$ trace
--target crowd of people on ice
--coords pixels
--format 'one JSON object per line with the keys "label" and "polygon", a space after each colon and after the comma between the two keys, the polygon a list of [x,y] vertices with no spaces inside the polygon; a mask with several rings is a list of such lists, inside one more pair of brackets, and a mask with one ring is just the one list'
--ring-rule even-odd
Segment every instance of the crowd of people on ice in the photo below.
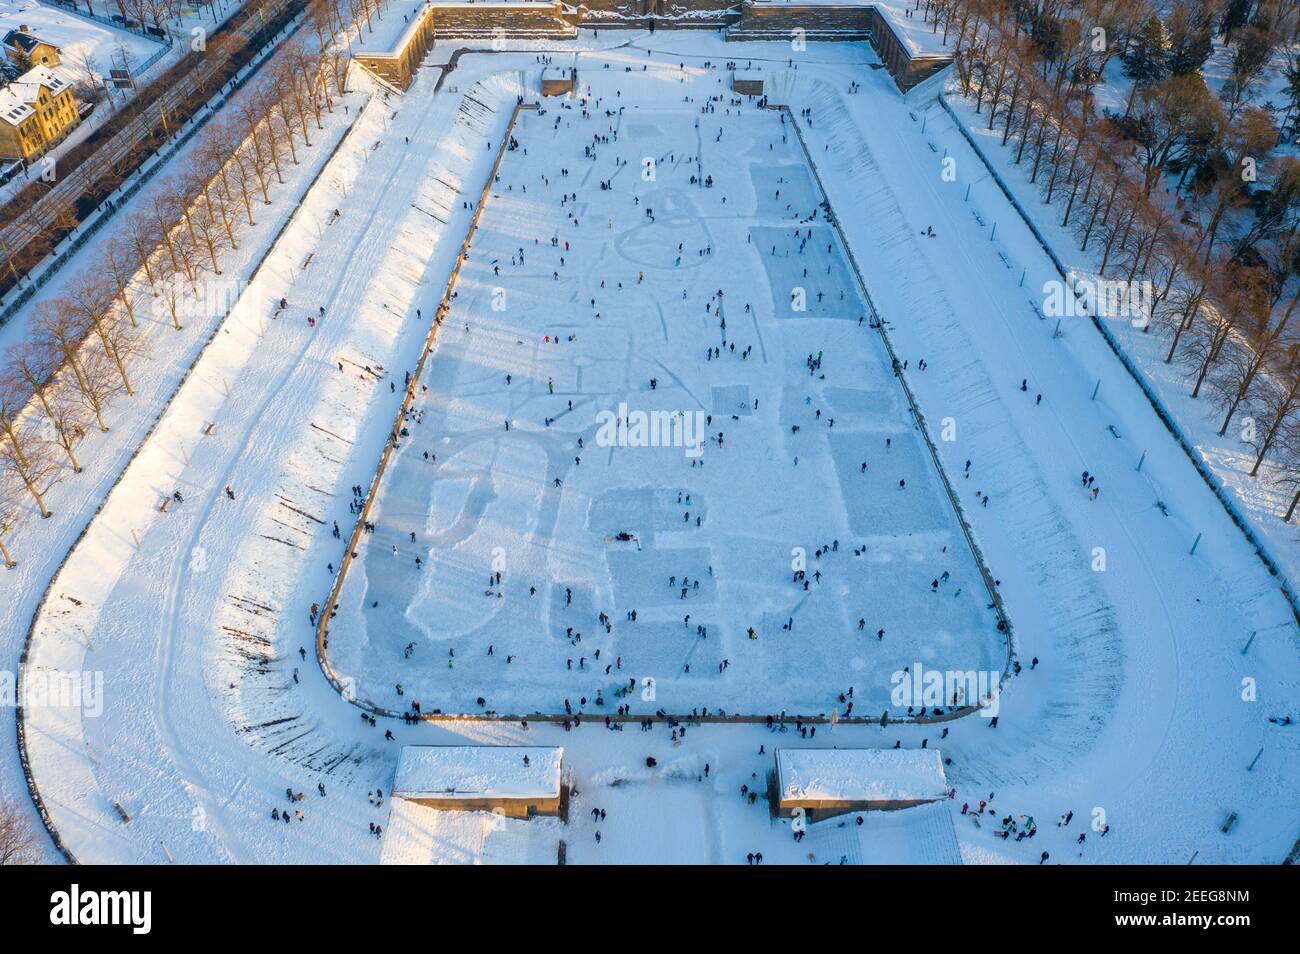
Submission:
{"label": "crowd of people on ice", "polygon": [[[540,174],[537,182],[495,180],[507,192],[525,193],[531,183],[535,194],[552,195],[568,235],[563,237],[560,229],[533,237],[531,251],[519,244],[511,254],[488,261],[492,281],[513,277],[536,277],[549,271],[551,281],[586,279],[597,284],[584,302],[594,322],[619,308],[627,291],[652,284],[657,276],[642,265],[621,276],[616,273],[592,275],[590,262],[599,259],[599,248],[617,236],[613,215],[602,224],[587,217],[589,202],[582,197],[583,185],[574,186],[567,166],[555,176]],[[792,311],[817,305],[819,314],[856,319],[855,326],[876,331],[880,326],[855,294],[847,298],[842,252],[837,251],[833,215],[827,202],[800,206],[799,188],[780,176],[773,185],[770,205],[786,226],[764,230],[766,248],[755,248],[756,253],[773,261],[807,258],[807,264],[795,264],[799,281],[809,284],[792,292]],[[561,638],[568,649],[553,654],[555,664],[562,660],[565,669],[591,688],[563,700],[565,731],[580,728],[588,706],[616,703],[616,716],[603,715],[605,728],[621,732],[624,719],[637,718],[641,732],[652,731],[657,718],[668,726],[672,744],[682,746],[688,733],[684,719],[657,708],[653,717],[632,715],[639,682],[634,677],[623,681],[624,659],[620,654],[609,660],[609,647],[582,643],[583,633],[575,626],[567,626],[551,645],[558,647]],[[593,164],[612,160],[612,169],[595,177],[601,192],[614,191],[618,176],[642,165],[616,153],[626,142],[620,135],[625,105],[593,95],[589,87],[574,105],[562,102],[549,126],[555,130],[581,121],[595,126],[582,143],[582,159]],[[751,357],[758,342],[736,335],[736,328],[756,328],[754,302],[734,300],[721,286],[700,294],[696,308],[705,315],[708,338],[701,342],[705,365],[729,359],[743,366]],[[805,428],[835,429],[835,417],[822,407],[821,392],[827,383],[831,357],[824,350],[810,351],[800,360],[810,383],[802,400],[803,412],[788,422],[789,442],[797,447],[806,442]],[[705,170],[702,155],[679,155],[670,149],[654,161],[655,176],[680,175],[687,185],[708,190],[728,180]],[[805,569],[793,570],[789,603],[796,605],[827,578],[834,556],[842,550],[839,538],[814,548],[812,574]],[[701,597],[701,583],[708,580],[705,595],[712,599],[713,566],[668,576],[667,587],[679,603]],[[394,447],[401,447],[424,420],[425,408],[415,406],[416,382],[408,370],[400,398],[409,404],[391,438]],[[671,276],[693,257],[698,264],[708,263],[715,251],[708,240],[688,246],[684,240],[667,249],[672,265],[662,264],[657,270]],[[539,415],[533,427],[545,432],[573,410],[573,396],[557,395],[554,375],[545,375],[547,399],[555,398]],[[743,99],[717,95],[697,104],[701,115],[715,116],[721,108],[721,123],[711,137],[715,143],[723,141],[726,122],[746,109]],[[918,588],[936,594],[945,589],[957,598],[963,594],[962,582],[952,580],[949,568],[935,574],[929,567],[918,570]],[[1032,816],[1009,814],[1003,816],[995,834],[1005,839],[1027,840],[1038,834]],[[635,228],[655,228],[657,212],[629,188],[627,215]],[[879,453],[860,463],[859,475],[890,469],[892,437],[885,436]],[[536,335],[542,360],[551,360],[548,349],[577,341],[577,331],[541,334]],[[532,362],[501,370],[506,391],[516,388],[516,379],[533,380],[538,360],[534,355]],[[681,675],[690,675],[692,655],[712,639],[708,623],[695,622],[694,647],[681,664]],[[702,527],[702,514],[692,511],[692,492],[684,488],[676,495],[686,526]],[[415,570],[422,570],[430,553],[430,541],[421,540],[417,530],[409,530],[409,544],[417,548],[412,556]],[[854,688],[831,695],[837,714],[853,718]],[[993,813],[991,794],[974,808],[964,803],[961,811],[977,824]],[[508,580],[496,569],[488,576],[485,596],[502,600]],[[613,606],[595,612],[597,634],[613,637]],[[856,629],[879,643],[887,637],[884,627],[870,625],[866,614],[858,618]],[[422,712],[419,700],[406,700],[397,707],[408,724],[419,722]],[[367,490],[358,484],[348,505],[353,516],[366,512]],[[803,739],[816,739],[817,723],[796,718],[792,729]],[[727,444],[724,430],[706,436],[706,446],[720,456]],[[784,713],[766,718],[769,731],[784,732],[791,730]],[[519,657],[516,653],[497,653],[495,643],[489,643],[485,654],[511,666]],[[717,652],[712,664],[721,676],[731,667],[731,660]],[[742,785],[741,797],[755,805],[760,797],[756,786]],[[1095,476],[1085,472],[1082,478],[1084,489],[1096,500]],[[789,143],[787,117],[780,113],[780,144]],[[691,310],[689,286],[680,290],[683,316]],[[909,369],[909,360],[893,359],[892,370],[900,376]],[[867,553],[867,544],[845,546],[858,559]],[[796,618],[792,612],[781,628],[784,633],[795,632]],[[446,667],[453,670],[456,664],[455,647],[447,647]],[[422,448],[423,460],[439,467],[437,454]],[[563,610],[573,606],[573,589],[565,586]],[[623,610],[627,624],[637,623],[638,608]],[[407,642],[402,657],[409,662],[415,654],[415,642]],[[507,433],[523,423],[507,416],[502,425]],[[511,138],[509,148],[527,153],[527,148],[519,138]],[[988,506],[990,495],[981,489],[974,493],[981,506]],[[745,630],[749,640],[761,639],[760,631],[753,624]],[[625,531],[616,540],[641,544],[636,535]],[[493,713],[486,698],[476,696],[477,709]],[[759,411],[758,396],[744,407],[745,414]],[[690,468],[704,467],[704,454],[690,458]],[[748,863],[762,864],[762,852],[748,853]],[[273,809],[272,819],[290,821],[289,813]],[[535,584],[528,587],[529,599],[545,595]],[[582,454],[574,454],[570,474],[580,469]],[[709,718],[708,708],[691,712],[691,719]],[[659,378],[651,376],[644,385],[650,390],[658,390]],[[376,522],[364,521],[363,530],[370,535],[378,529]],[[553,478],[553,489],[563,489],[563,477],[557,472]],[[899,493],[908,493],[906,477],[897,478]],[[825,256],[814,266],[813,258],[825,241]],[[593,820],[604,821],[605,810],[592,808]],[[962,477],[970,479],[972,462],[967,459]],[[924,357],[915,364],[918,371],[926,371],[928,364]],[[690,628],[692,614],[684,613],[681,626]],[[398,698],[406,694],[401,682],[393,687]],[[583,437],[575,433],[576,450],[583,450]],[[645,757],[648,769],[658,766],[654,756]],[[370,832],[379,838],[383,830],[372,822]],[[740,415],[732,413],[733,426],[742,427]],[[803,111],[803,122],[812,123],[811,110]],[[716,200],[723,206],[729,197],[719,192]],[[312,606],[311,622],[315,625],[319,608]],[[792,454],[792,467],[799,467],[800,455]],[[391,544],[393,557],[401,556],[398,545]],[[767,149],[774,152],[778,142],[774,136]],[[536,115],[546,117],[550,108],[541,108]],[[666,301],[667,291],[651,293]],[[463,333],[472,334],[472,325],[467,321]],[[374,727],[374,715],[361,714]],[[948,738],[950,727],[943,727],[941,738]],[[945,560],[946,545],[935,559]],[[538,396],[529,388],[525,401]],[[908,717],[917,715],[915,707],[908,707]],[[390,392],[397,394],[394,380],[390,380]],[[428,397],[428,386],[421,386],[421,395]],[[734,311],[733,327],[729,329],[728,318]],[[745,241],[754,245],[753,230]],[[1028,381],[1022,381],[1021,391],[1028,391]],[[848,376],[852,368],[836,368]],[[295,809],[297,819],[303,820],[301,809]],[[713,415],[707,415],[707,425],[713,425]],[[385,738],[395,740],[390,728]],[[927,586],[923,576],[933,575]],[[996,729],[996,716],[988,723]],[[1081,847],[1086,839],[1081,834],[1078,843]],[[334,537],[341,535],[335,522]],[[366,368],[376,379],[382,376]],[[693,96],[683,99],[695,104]],[[791,267],[782,263],[783,273]],[[1070,818],[1063,816],[1063,828]],[[928,737],[920,745],[928,747]],[[1041,392],[1034,403],[1041,403]]]}

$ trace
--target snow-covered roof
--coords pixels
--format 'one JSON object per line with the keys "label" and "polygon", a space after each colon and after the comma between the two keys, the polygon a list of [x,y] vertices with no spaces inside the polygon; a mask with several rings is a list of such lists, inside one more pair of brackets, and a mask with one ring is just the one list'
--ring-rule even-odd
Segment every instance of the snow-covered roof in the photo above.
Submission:
{"label": "snow-covered roof", "polygon": [[563,749],[558,747],[494,746],[403,746],[400,756],[392,794],[406,798],[553,798],[559,796]]}
{"label": "snow-covered roof", "polygon": [[17,126],[33,114],[39,90],[43,86],[49,89],[52,95],[56,96],[71,84],[69,77],[56,67],[37,66],[0,90],[0,119],[12,125]]}
{"label": "snow-covered roof", "polygon": [[868,801],[895,801],[945,798],[948,788],[939,749],[778,749],[776,754],[781,800]]}
{"label": "snow-covered roof", "polygon": [[41,41],[31,34],[22,29],[7,31],[2,41],[4,46],[29,54]]}
{"label": "snow-covered roof", "polygon": [[736,70],[733,75],[733,81],[762,81],[764,78],[764,73],[759,70]]}

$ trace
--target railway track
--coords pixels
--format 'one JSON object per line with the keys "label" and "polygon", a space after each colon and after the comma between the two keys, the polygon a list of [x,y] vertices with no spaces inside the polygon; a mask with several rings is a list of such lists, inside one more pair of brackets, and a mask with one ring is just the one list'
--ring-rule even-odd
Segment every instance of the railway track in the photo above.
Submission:
{"label": "railway track", "polygon": [[0,296],[4,296],[102,203],[114,189],[143,163],[236,73],[256,57],[258,51],[306,6],[306,0],[248,0],[248,4],[209,39],[205,50],[191,52],[142,91],[137,100],[123,110],[130,116],[124,123],[110,122],[60,162],[75,161],[73,169],[50,185],[35,181],[0,209]]}

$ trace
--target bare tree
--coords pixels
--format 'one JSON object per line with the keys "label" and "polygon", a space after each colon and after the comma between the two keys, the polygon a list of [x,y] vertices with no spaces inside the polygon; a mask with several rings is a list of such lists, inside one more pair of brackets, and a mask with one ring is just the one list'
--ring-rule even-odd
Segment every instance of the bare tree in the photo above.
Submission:
{"label": "bare tree", "polygon": [[1273,390],[1268,386],[1271,382],[1261,381],[1261,371],[1284,350],[1284,336],[1289,322],[1300,299],[1300,290],[1298,290],[1279,320],[1253,341],[1235,349],[1215,379],[1216,390],[1221,394],[1226,411],[1224,419],[1218,433],[1221,437],[1225,435],[1233,417],[1241,405],[1256,393],[1257,386],[1262,384],[1265,391]]}
{"label": "bare tree", "polygon": [[34,864],[39,861],[38,843],[23,809],[15,802],[0,803],[0,865],[19,865]]}
{"label": "bare tree", "polygon": [[119,237],[113,237],[104,245],[101,263],[103,274],[111,283],[117,294],[118,300],[125,310],[133,327],[138,326],[130,289],[133,279],[142,264],[134,246],[130,241]]}
{"label": "bare tree", "polygon": [[166,251],[172,274],[184,271],[191,282],[196,280],[196,274],[186,250],[185,232],[176,225],[179,215],[173,217],[172,203],[165,196],[160,196],[148,208],[154,231],[162,248]]}
{"label": "bare tree", "polygon": [[42,517],[50,517],[50,512],[44,503],[44,496],[53,481],[55,466],[35,427],[22,416],[23,401],[0,384],[0,471],[6,471],[17,477],[35,502]]}
{"label": "bare tree", "polygon": [[269,149],[266,144],[262,127],[265,115],[260,106],[260,102],[254,97],[250,96],[248,101],[238,107],[237,112],[247,134],[246,143],[248,148],[243,153],[261,189],[264,204],[270,205],[268,186],[271,170],[273,166]]}
{"label": "bare tree", "polygon": [[58,354],[33,342],[25,342],[10,351],[2,379],[16,393],[30,393],[35,397],[53,433],[52,440],[65,451],[75,472],[80,472],[81,468],[74,451],[75,445],[84,435],[82,417],[74,402],[67,400],[68,388],[61,385],[57,377],[59,362]]}
{"label": "bare tree", "polygon": [[183,329],[180,313],[182,303],[189,300],[192,295],[192,290],[184,281],[180,274],[176,274],[159,283],[159,296],[155,301],[155,316],[161,318],[164,312],[170,316],[174,329],[178,331]]}
{"label": "bare tree", "polygon": [[217,275],[221,274],[218,256],[220,252],[231,246],[222,218],[215,213],[212,201],[201,201],[196,204],[190,216],[191,227],[195,234],[197,246],[206,254],[212,272]]}
{"label": "bare tree", "polygon": [[116,336],[112,334],[114,323],[114,296],[111,286],[101,277],[84,272],[75,276],[68,284],[66,302],[72,309],[77,320],[93,330],[103,347],[105,354],[115,366],[128,396],[134,393],[124,357],[113,347]]}
{"label": "bare tree", "polygon": [[15,485],[6,472],[0,470],[0,558],[8,570],[17,566],[17,561],[14,557],[9,543],[9,539],[23,509],[15,492]]}
{"label": "bare tree", "polygon": [[1279,373],[1280,381],[1273,387],[1266,388],[1257,403],[1261,415],[1253,421],[1253,437],[1246,442],[1256,449],[1256,456],[1249,475],[1256,476],[1269,453],[1280,443],[1285,445],[1287,432],[1297,425],[1300,414],[1300,355],[1297,346],[1292,346]]}
{"label": "bare tree", "polygon": [[140,266],[144,272],[152,290],[156,283],[156,275],[152,260],[161,245],[161,237],[158,230],[158,222],[151,216],[141,212],[133,212],[126,220],[120,236],[122,241],[129,243]]}
{"label": "bare tree", "polygon": [[1225,347],[1233,342],[1232,352],[1238,345],[1241,328],[1256,320],[1261,306],[1266,310],[1266,304],[1261,301],[1262,284],[1258,269],[1236,267],[1228,270],[1233,273],[1218,291],[1217,306],[1209,320],[1199,323],[1188,335],[1187,355],[1190,361],[1194,383],[1190,397],[1197,398],[1210,373],[1223,355]]}
{"label": "bare tree", "polygon": [[264,189],[264,184],[257,176],[251,156],[242,146],[234,152],[229,169],[231,177],[239,192],[240,197],[244,206],[247,223],[250,227],[255,225],[252,207],[252,193],[255,188],[260,187]]}
{"label": "bare tree", "polygon": [[[57,300],[40,302],[33,314],[32,328],[35,339],[58,351],[65,368],[72,373],[77,391],[85,405],[93,414],[101,431],[108,432],[108,426],[104,417],[105,406],[114,389],[105,381],[102,372],[102,362],[89,360],[81,354],[81,346],[88,329],[76,319],[74,311],[66,302]],[[90,355],[99,354],[96,349],[87,349]]]}

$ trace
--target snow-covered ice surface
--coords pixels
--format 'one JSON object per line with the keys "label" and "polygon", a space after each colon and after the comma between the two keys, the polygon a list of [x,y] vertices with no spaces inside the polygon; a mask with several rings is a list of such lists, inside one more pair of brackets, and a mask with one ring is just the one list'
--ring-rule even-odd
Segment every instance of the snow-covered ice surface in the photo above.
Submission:
{"label": "snow-covered ice surface", "polygon": [[[426,710],[516,712],[613,711],[621,687],[655,682],[657,709],[828,713],[852,686],[859,706],[876,714],[890,705],[891,675],[920,662],[937,670],[1001,672],[1006,652],[976,568],[835,237],[798,144],[779,113],[726,107],[702,116],[699,107],[719,89],[713,75],[682,83],[677,65],[658,64],[618,115],[628,80],[623,71],[581,70],[580,81],[598,119],[584,120],[576,103],[523,115],[476,234],[398,454],[388,469],[330,632],[330,660],[362,697],[399,710],[418,699]],[[683,446],[640,446],[632,430],[612,447],[601,425],[607,419],[651,412],[699,417],[700,455]],[[586,160],[587,128],[611,138]],[[793,579],[797,548],[806,555],[807,586]],[[711,189],[689,181],[701,168],[719,173]],[[805,359],[822,354],[822,366],[812,375]]]}
{"label": "snow-covered ice surface", "polygon": [[[309,606],[323,597],[342,549],[330,523],[350,524],[350,485],[368,485],[471,214],[518,89],[538,83],[534,53],[461,57],[453,94],[425,70],[401,102],[372,103],[353,136],[307,200],[304,222],[342,213],[329,227],[291,229],[197,368],[52,587],[27,671],[102,671],[102,714],[47,705],[26,711],[33,773],[64,841],[81,861],[553,861],[559,836],[545,827],[499,836],[472,815],[412,821],[391,792],[402,744],[562,745],[576,791],[562,833],[570,863],[697,862],[835,863],[852,854],[842,828],[796,843],[765,805],[774,747],[942,748],[961,857],[971,862],[1156,862],[1278,862],[1299,834],[1297,735],[1266,720],[1297,709],[1295,626],[1271,579],[1095,332],[1080,325],[1053,339],[997,251],[1010,249],[1039,288],[1052,270],[1010,208],[990,197],[1000,248],[940,174],[940,155],[863,45],[812,44],[794,71],[767,44],[623,33],[626,48],[579,56],[579,83],[622,88],[622,120],[557,108],[526,116],[518,152],[509,153],[426,378],[432,396],[383,484],[406,491],[382,501],[351,585],[388,585],[379,608],[347,595],[331,640],[359,678],[393,703],[391,678],[466,702],[577,698],[604,683],[595,613],[609,606],[616,638],[666,671],[686,661],[680,641],[707,620],[709,653],[689,674],[661,676],[657,701],[626,697],[635,715],[675,702],[801,697],[828,709],[847,685],[883,698],[892,660],[929,665],[939,643],[901,621],[944,612],[954,635],[992,630],[983,602],[929,593],[948,513],[920,454],[885,456],[913,442],[871,329],[828,313],[851,288],[833,251],[808,269],[831,302],[803,317],[775,317],[804,266],[769,267],[744,239],[750,227],[792,232],[769,176],[789,173],[791,202],[816,203],[793,138],[781,144],[779,113],[727,115],[725,73],[702,62],[770,60],[773,99],[812,116],[795,119],[918,400],[1014,623],[1022,672],[1000,699],[1000,725],[972,717],[940,725],[690,725],[609,731],[591,715],[575,730],[534,722],[365,723],[310,661]],[[587,435],[596,410],[589,395],[635,397],[638,409],[706,410],[726,436],[693,472],[682,448],[600,448]],[[616,121],[660,159],[656,181],[637,180],[643,150],[602,143],[592,164],[581,147]],[[609,476],[611,458],[653,456],[650,495],[601,496],[644,486]],[[824,575],[794,614],[788,562],[796,545]],[[721,328],[704,306],[719,287],[738,354],[702,360]],[[488,657],[482,625],[504,625],[525,601],[529,576],[540,581],[535,624],[520,614]],[[448,587],[423,615],[389,612],[423,578]],[[373,608],[413,635],[347,640]],[[490,557],[491,538],[508,541],[502,599],[485,597]],[[992,830],[1002,815],[1037,817],[1037,838],[1003,842]],[[387,855],[366,822],[434,839]],[[681,185],[675,158],[699,154],[713,189]],[[559,164],[578,200],[561,208],[538,174]],[[898,617],[882,643],[855,631],[856,615]],[[288,791],[305,792],[303,821],[272,822]],[[555,526],[572,535],[543,558],[530,535]],[[851,552],[865,540],[900,557],[879,567]],[[408,530],[423,534],[432,566],[415,572]],[[619,578],[639,610],[635,625],[613,607]],[[292,312],[262,332],[268,304],[284,294]],[[761,401],[757,413],[734,420],[740,385]],[[1078,485],[1083,468],[1098,474],[1103,493],[1092,502]],[[186,503],[158,515],[159,491],[183,488]],[[551,233],[581,250],[561,270]],[[821,350],[827,381],[808,376],[803,357]],[[695,131],[692,120],[708,94],[725,97]],[[865,667],[831,661],[859,639]],[[570,674],[562,659],[592,648],[586,672]],[[886,528],[879,541],[852,528],[864,516]],[[666,577],[701,579],[682,602]],[[958,809],[991,799],[982,827]],[[603,537],[625,528],[641,541],[616,548]],[[842,491],[853,477],[873,482],[874,496]],[[579,646],[558,642],[579,612]],[[843,526],[839,552],[812,557]],[[862,476],[855,441],[875,444]],[[506,287],[506,311],[490,310],[496,286]],[[1243,679],[1256,680],[1259,702],[1243,700]],[[1066,830],[1049,823],[1068,809],[1077,816]],[[314,331],[304,319],[318,305],[327,312]],[[547,139],[556,115],[575,125]],[[925,827],[906,809],[897,824]],[[215,415],[214,436],[194,436]]]}

